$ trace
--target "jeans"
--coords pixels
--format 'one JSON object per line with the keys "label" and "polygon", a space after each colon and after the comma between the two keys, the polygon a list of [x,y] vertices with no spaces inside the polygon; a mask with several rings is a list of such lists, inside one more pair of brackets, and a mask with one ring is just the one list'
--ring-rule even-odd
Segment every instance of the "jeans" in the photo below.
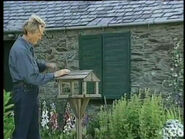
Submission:
{"label": "jeans", "polygon": [[38,95],[39,89],[38,87],[28,88],[26,86],[22,85],[14,85],[13,87],[12,96],[13,94],[14,108],[14,113],[15,129],[13,133],[13,139],[41,139],[39,131],[39,102]]}

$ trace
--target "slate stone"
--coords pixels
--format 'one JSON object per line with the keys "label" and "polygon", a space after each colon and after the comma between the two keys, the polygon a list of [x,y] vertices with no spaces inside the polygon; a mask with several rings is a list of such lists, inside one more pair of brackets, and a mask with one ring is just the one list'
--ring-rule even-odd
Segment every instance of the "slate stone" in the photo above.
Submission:
{"label": "slate stone", "polygon": [[128,12],[130,12],[134,10],[131,8],[132,9],[128,8],[127,8],[123,11]]}
{"label": "slate stone", "polygon": [[155,11],[154,9],[153,14],[162,13],[164,11],[160,9],[156,10]]}
{"label": "slate stone", "polygon": [[163,17],[161,18],[155,18],[154,22],[155,21],[156,22],[160,22],[168,20],[167,19],[167,17]]}
{"label": "slate stone", "polygon": [[102,18],[97,18],[95,19],[89,23],[87,24],[90,25],[97,25],[99,21],[100,23],[101,19]]}
{"label": "slate stone", "polygon": [[169,17],[175,14],[173,13],[164,13],[163,17]]}
{"label": "slate stone", "polygon": [[152,18],[157,17],[155,18],[162,17],[164,13],[158,13],[156,14],[152,14],[151,18],[152,16]]}
{"label": "slate stone", "polygon": [[98,25],[106,25],[114,18],[103,18],[99,23],[98,21]]}
{"label": "slate stone", "polygon": [[148,14],[152,12],[151,10],[147,10],[143,11],[143,14]]}
{"label": "slate stone", "polygon": [[[96,25],[98,24],[105,25],[113,23],[121,23],[124,21],[130,22],[130,21],[138,23],[139,22],[146,22],[151,21],[156,18],[155,22],[175,20],[175,19],[183,21],[183,1],[169,1],[165,2],[159,1],[144,1],[53,1],[49,2],[45,1],[30,1],[32,2],[24,1],[16,1],[18,2],[10,1],[4,1],[4,24],[3,26],[4,30],[12,29],[15,30],[19,30],[20,26],[16,20],[18,19],[23,21],[27,19],[33,13],[35,13],[42,17],[45,20],[47,20],[48,24],[53,24],[50,26],[63,26],[64,24],[59,21],[64,19],[65,26],[79,25]],[[110,16],[112,18],[108,23],[107,20]],[[77,23],[76,19],[80,19],[80,22]]]}

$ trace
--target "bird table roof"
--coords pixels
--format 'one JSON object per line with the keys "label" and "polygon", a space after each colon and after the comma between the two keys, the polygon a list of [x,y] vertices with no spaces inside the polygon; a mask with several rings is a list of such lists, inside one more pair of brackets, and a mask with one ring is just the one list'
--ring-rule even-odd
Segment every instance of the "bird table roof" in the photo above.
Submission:
{"label": "bird table roof", "polygon": [[97,77],[93,72],[93,70],[75,70],[77,71],[72,71],[67,75],[65,75],[61,77],[56,78],[56,80],[61,80],[59,81],[65,80],[69,81],[76,80],[91,81],[94,81],[92,82],[96,81],[100,81]]}

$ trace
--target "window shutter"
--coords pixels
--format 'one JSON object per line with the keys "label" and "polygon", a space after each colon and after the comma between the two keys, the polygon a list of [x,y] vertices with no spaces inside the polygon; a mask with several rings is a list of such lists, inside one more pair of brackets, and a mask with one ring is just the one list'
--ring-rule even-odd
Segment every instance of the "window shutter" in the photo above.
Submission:
{"label": "window shutter", "polygon": [[[94,70],[93,71],[96,75],[101,81],[99,85],[99,91],[101,94],[102,90],[101,91],[102,87],[102,39],[101,35],[91,35],[89,36],[80,36],[79,41],[79,51],[80,49],[79,55],[80,59],[79,61],[79,65],[81,70],[86,69],[86,70],[90,69]],[[94,89],[94,85],[93,83],[89,83],[87,84],[88,88],[89,93],[90,92],[95,91]]]}
{"label": "window shutter", "polygon": [[[114,99],[119,98],[125,94],[123,93],[128,93],[129,95],[130,89],[130,35],[129,31],[124,33],[116,33],[96,35],[80,36],[79,41],[79,58],[80,56],[79,65],[81,70],[84,69],[92,69],[101,81],[100,84],[100,90],[99,90],[103,95],[104,96],[109,99]],[[93,91],[94,86],[90,84],[88,86],[88,90]]]}
{"label": "window shutter", "polygon": [[130,42],[130,33],[117,33],[115,34],[107,34],[103,35],[103,94],[108,98],[119,98],[125,93],[129,93],[130,91],[130,46],[129,48]]}

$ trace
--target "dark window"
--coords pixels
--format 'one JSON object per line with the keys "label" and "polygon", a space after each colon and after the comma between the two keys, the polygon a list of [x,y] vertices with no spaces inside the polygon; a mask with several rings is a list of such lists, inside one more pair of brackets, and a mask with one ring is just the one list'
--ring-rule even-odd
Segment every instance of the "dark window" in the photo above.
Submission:
{"label": "dark window", "polygon": [[12,80],[11,78],[8,64],[9,52],[14,42],[15,41],[4,41],[3,44],[4,42],[3,47],[4,47],[3,56],[3,62],[4,66],[2,67],[4,67],[3,72],[3,79],[4,77],[3,84],[3,89],[5,89],[7,91],[11,91],[12,87]]}

